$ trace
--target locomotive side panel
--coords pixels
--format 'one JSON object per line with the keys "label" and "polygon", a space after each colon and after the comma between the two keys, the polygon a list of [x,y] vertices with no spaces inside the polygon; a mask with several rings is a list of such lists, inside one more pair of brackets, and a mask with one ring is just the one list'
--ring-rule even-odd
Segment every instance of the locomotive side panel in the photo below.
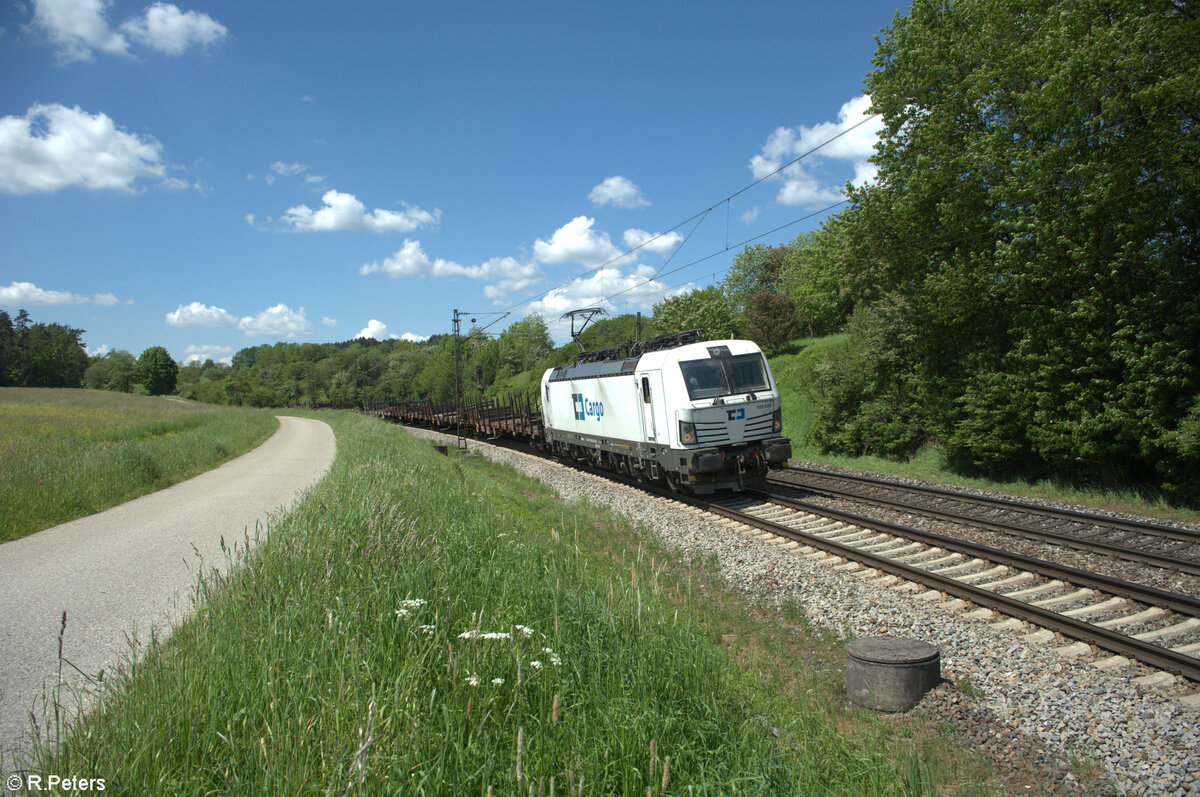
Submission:
{"label": "locomotive side panel", "polygon": [[543,406],[548,439],[552,433],[570,433],[600,440],[619,440],[629,442],[643,442],[643,435],[640,408],[636,401],[637,386],[632,375],[577,380],[569,379],[543,382]]}

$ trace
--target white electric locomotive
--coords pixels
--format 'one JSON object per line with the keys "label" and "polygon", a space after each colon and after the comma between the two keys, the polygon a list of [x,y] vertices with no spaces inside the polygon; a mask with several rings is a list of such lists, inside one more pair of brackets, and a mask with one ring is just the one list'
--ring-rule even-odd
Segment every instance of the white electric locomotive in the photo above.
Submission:
{"label": "white electric locomotive", "polygon": [[699,330],[581,355],[576,363],[547,370],[541,382],[545,443],[554,453],[638,477],[705,494],[725,489],[737,490],[762,482],[769,468],[783,466],[791,456],[790,440],[782,436],[780,396],[766,359],[756,344],[745,340],[703,341]]}

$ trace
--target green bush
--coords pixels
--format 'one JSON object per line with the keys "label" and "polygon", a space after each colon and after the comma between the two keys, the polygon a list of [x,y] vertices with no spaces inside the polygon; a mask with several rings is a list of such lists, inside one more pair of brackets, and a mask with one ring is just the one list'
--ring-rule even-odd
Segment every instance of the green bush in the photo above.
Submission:
{"label": "green bush", "polygon": [[812,438],[827,451],[853,455],[873,454],[894,458],[910,457],[932,437],[911,352],[905,348],[908,337],[905,324],[907,307],[901,299],[883,300],[873,308],[856,311],[849,324],[849,334],[845,344],[830,350],[827,357],[813,368],[814,387],[820,397],[812,427]]}

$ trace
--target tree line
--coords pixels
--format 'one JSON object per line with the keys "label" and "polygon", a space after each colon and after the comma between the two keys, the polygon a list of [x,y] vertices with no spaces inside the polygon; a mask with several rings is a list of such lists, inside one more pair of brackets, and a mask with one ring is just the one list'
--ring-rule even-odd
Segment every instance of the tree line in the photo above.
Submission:
{"label": "tree line", "polygon": [[91,388],[162,395],[174,392],[178,367],[164,347],[150,347],[138,358],[125,351],[112,352],[102,356],[89,356],[82,342],[83,330],[56,323],[33,322],[28,312],[21,308],[15,318],[0,310],[0,386]]}
{"label": "tree line", "polygon": [[61,387],[79,387],[89,359],[81,342],[82,330],[55,323],[34,323],[26,310],[21,309],[15,318],[0,310],[0,386]]}

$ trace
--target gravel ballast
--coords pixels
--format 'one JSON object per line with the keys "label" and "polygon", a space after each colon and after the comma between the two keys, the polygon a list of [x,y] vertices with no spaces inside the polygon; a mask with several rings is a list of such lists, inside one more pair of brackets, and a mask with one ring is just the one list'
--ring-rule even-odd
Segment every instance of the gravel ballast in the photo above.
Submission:
{"label": "gravel ballast", "polygon": [[[912,594],[839,571],[766,542],[750,538],[679,507],[658,501],[639,491],[532,456],[472,441],[470,448],[547,484],[569,502],[582,499],[605,506],[652,529],[665,545],[683,553],[716,557],[725,584],[755,601],[773,603],[798,599],[814,626],[862,637],[892,634],[926,641],[940,648],[943,682],[914,709],[954,728],[954,735],[970,746],[986,750],[1001,772],[1009,767],[1044,773],[1044,788],[1065,792],[1149,795],[1200,795],[1200,712],[1165,692],[1131,683],[1130,676],[1144,673],[1135,667],[1113,674],[1102,672],[1083,659],[1064,657],[1050,649],[1064,640],[1045,646],[1022,639],[1032,628],[1015,631],[992,628],[987,620],[967,620],[963,614],[914,598]],[[1080,781],[1090,771],[1107,776],[1107,783]]]}

